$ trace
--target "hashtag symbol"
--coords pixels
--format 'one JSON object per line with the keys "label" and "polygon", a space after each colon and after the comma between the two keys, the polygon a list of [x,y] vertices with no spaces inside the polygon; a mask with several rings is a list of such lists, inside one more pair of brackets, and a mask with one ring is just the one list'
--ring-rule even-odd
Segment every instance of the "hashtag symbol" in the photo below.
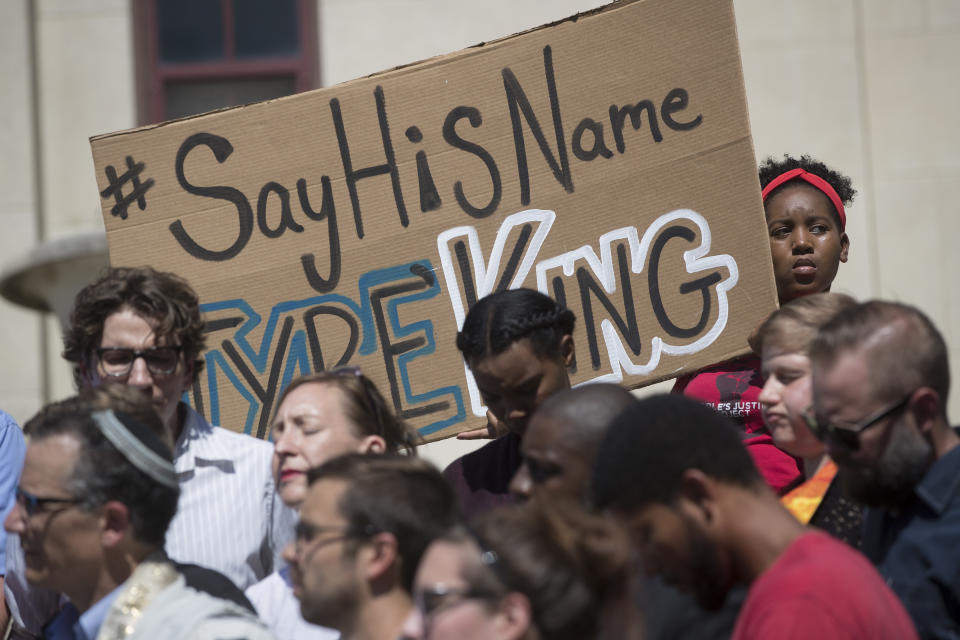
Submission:
{"label": "hashtag symbol", "polygon": [[[127,171],[118,177],[116,170],[113,165],[108,165],[104,171],[110,185],[100,193],[102,198],[114,197],[115,203],[111,210],[111,214],[125,220],[128,216],[127,209],[135,200],[141,211],[146,208],[145,193],[155,184],[152,178],[141,183],[139,176],[146,166],[143,162],[135,163],[132,156],[126,156]],[[132,189],[127,195],[123,194],[122,188],[127,182],[131,183]]]}

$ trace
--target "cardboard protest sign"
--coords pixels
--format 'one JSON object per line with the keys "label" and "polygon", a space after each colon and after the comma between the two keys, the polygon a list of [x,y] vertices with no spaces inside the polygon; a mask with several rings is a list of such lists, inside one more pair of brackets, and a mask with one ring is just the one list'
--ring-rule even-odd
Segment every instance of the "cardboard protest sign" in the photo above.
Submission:
{"label": "cardboard protest sign", "polygon": [[732,1],[647,0],[617,4],[519,35],[326,89],[91,139],[113,265],[152,265],[184,275],[199,292],[209,324],[206,373],[190,399],[213,422],[265,438],[278,392],[296,374],[348,364],[359,365],[429,441],[478,425],[484,407],[455,346],[455,336],[468,307],[481,296],[506,287],[535,287],[563,301],[577,315],[575,383],[603,379],[637,387],[743,353],[748,333],[775,307],[776,297],[745,101]]}

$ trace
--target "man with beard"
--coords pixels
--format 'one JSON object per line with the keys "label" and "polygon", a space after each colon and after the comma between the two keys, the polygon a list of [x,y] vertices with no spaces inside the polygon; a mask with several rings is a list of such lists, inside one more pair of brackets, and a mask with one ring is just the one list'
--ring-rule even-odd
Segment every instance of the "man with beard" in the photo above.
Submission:
{"label": "man with beard", "polygon": [[295,541],[286,548],[284,555],[290,566],[295,596],[300,600],[301,614],[306,621],[340,631],[342,640],[395,640],[413,606],[412,588],[418,563],[428,544],[455,524],[458,518],[456,495],[440,473],[429,463],[414,457],[391,454],[357,454],[335,458],[307,472],[308,489],[301,507]]}
{"label": "man with beard", "polygon": [[704,608],[720,607],[735,584],[750,587],[733,632],[733,640],[784,638],[904,639],[917,637],[906,611],[869,562],[852,548],[826,534],[806,529],[784,508],[755,467],[734,424],[705,405],[678,395],[661,395],[642,400],[616,418],[600,446],[593,471],[592,496],[596,506],[607,510],[624,525],[647,571],[682,589],[693,591]]}
{"label": "man with beard", "polygon": [[921,637],[955,637],[960,623],[960,555],[955,551],[960,540],[960,440],[945,416],[949,386],[949,369],[946,346],[940,332],[920,310],[906,305],[872,300],[840,313],[825,326],[811,348],[815,418],[808,420],[815,433],[825,440],[850,496],[868,506],[864,518],[863,549],[910,611]]}

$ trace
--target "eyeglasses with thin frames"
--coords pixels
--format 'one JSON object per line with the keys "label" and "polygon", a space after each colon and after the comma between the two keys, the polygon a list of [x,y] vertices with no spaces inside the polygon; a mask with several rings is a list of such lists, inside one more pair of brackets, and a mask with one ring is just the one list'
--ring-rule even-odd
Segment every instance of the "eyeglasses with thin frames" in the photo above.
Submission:
{"label": "eyeglasses with thin frames", "polygon": [[810,411],[805,412],[802,416],[811,432],[820,440],[825,442],[828,438],[837,445],[850,451],[857,451],[860,446],[860,436],[867,429],[878,424],[884,419],[902,410],[907,407],[916,390],[913,390],[902,399],[894,404],[878,412],[871,415],[854,425],[838,425],[819,419]]}
{"label": "eyeglasses with thin frames", "polygon": [[[23,507],[28,516],[32,516],[42,512],[53,513],[64,510],[70,506],[82,503],[82,499],[78,498],[48,497],[38,496],[29,492],[18,486],[15,491],[16,502]],[[47,509],[47,505],[67,505],[60,509]]]}
{"label": "eyeglasses with thin frames", "polygon": [[176,346],[167,346],[153,347],[142,350],[118,347],[103,347],[96,350],[97,357],[105,374],[111,377],[121,378],[129,375],[136,360],[142,358],[151,374],[157,376],[166,376],[174,373],[180,361],[180,357],[183,347],[178,345]]}
{"label": "eyeglasses with thin frames", "polygon": [[[295,553],[299,556],[308,547],[313,551],[338,541],[353,538],[363,538],[373,536],[377,531],[371,526],[366,527],[362,532],[353,531],[348,525],[335,526],[314,525],[301,520],[296,523],[294,533],[295,533],[294,544]],[[323,539],[317,540],[318,536],[327,533],[335,534]]]}

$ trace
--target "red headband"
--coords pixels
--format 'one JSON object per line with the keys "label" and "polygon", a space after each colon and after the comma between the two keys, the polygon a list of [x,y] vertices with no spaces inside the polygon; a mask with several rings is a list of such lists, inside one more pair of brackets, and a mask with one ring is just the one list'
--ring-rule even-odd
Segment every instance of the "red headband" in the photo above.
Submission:
{"label": "red headband", "polygon": [[845,231],[846,216],[843,204],[839,196],[832,186],[825,180],[820,177],[801,168],[796,168],[779,175],[773,179],[762,191],[762,198],[764,202],[772,191],[786,182],[794,178],[800,178],[821,191],[828,197],[833,204],[838,214],[841,225],[841,231]]}

